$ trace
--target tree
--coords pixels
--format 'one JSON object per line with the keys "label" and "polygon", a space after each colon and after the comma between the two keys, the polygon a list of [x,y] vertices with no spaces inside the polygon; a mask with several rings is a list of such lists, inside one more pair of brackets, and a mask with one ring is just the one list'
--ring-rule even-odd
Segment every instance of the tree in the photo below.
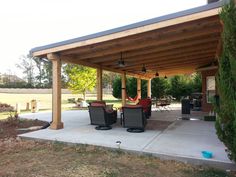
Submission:
{"label": "tree", "polygon": [[193,84],[191,76],[185,75],[178,75],[174,76],[169,79],[170,83],[170,87],[168,91],[168,94],[171,95],[178,100],[179,100],[183,97],[185,97],[191,95],[192,92],[193,94]]}
{"label": "tree", "polygon": [[224,6],[220,14],[220,18],[224,24],[224,28],[222,37],[223,45],[223,50],[219,60],[219,69],[217,77],[217,85],[219,93],[219,100],[215,99],[214,108],[217,113],[216,125],[217,134],[219,138],[225,145],[228,149],[228,154],[231,160],[236,161],[236,8],[234,2],[231,0],[230,3]]}
{"label": "tree", "polygon": [[[168,79],[165,79],[160,77],[152,79],[151,84],[152,97],[159,98],[163,97],[165,95],[171,95],[179,100],[183,97],[188,96],[192,93],[195,92],[201,92],[201,77],[199,74],[195,73],[191,75],[177,75],[172,77]],[[132,77],[127,77],[126,80],[126,89],[128,96],[132,97],[133,99],[137,94],[137,79]],[[121,98],[121,79],[118,75],[113,81],[113,96],[116,98]],[[147,80],[142,80],[141,83],[141,97],[146,99],[147,95]]]}
{"label": "tree", "polygon": [[24,54],[20,59],[20,63],[16,64],[16,66],[22,70],[23,70],[23,74],[25,75],[24,77],[26,80],[29,87],[33,87],[34,85],[34,73],[35,65],[33,59],[34,58],[29,55],[25,56]]}
{"label": "tree", "polygon": [[164,96],[164,94],[165,96],[168,88],[168,84],[166,79],[158,77],[159,78],[156,78],[152,79],[151,83],[151,87],[152,97],[154,97],[158,99]]}
{"label": "tree", "polygon": [[191,86],[193,90],[193,92],[202,92],[202,79],[200,74],[199,73],[195,73],[191,76],[193,77],[192,80],[192,86]]}
{"label": "tree", "polygon": [[137,79],[132,77],[127,77],[126,86],[126,90],[129,97],[134,98],[137,94]]}
{"label": "tree", "polygon": [[102,77],[103,81],[102,79],[103,88],[112,86],[113,80],[119,75],[116,73],[107,71],[103,71],[103,76]]}
{"label": "tree", "polygon": [[77,65],[69,64],[65,66],[65,73],[67,74],[68,78],[68,87],[72,92],[72,93],[76,94],[80,93],[84,95],[83,96],[84,100],[86,100],[86,91],[92,91],[94,88],[96,84],[96,70],[92,68],[86,67],[79,65]]}
{"label": "tree", "polygon": [[148,84],[147,80],[141,80],[141,98],[147,98],[147,82]]}
{"label": "tree", "polygon": [[52,63],[51,61],[47,59],[43,59],[42,62],[43,60],[43,68],[42,73],[43,87],[50,88],[52,87]]}
{"label": "tree", "polygon": [[[137,94],[137,79],[132,77],[126,77],[126,91],[128,96],[132,98],[134,98]],[[121,78],[122,77],[118,76],[113,80],[112,88],[113,86],[113,96],[120,99],[121,97]],[[141,83],[141,96],[142,98],[146,98],[147,96],[147,82],[146,80],[142,80]]]}
{"label": "tree", "polygon": [[121,97],[121,77],[120,76],[116,76],[113,81],[112,83],[113,93],[112,93],[115,98],[120,99]]}
{"label": "tree", "polygon": [[42,82],[43,78],[43,60],[37,57],[32,57],[32,58],[35,63],[36,68],[38,69],[38,73],[35,77],[37,84],[36,82],[36,87],[41,87],[43,86]]}

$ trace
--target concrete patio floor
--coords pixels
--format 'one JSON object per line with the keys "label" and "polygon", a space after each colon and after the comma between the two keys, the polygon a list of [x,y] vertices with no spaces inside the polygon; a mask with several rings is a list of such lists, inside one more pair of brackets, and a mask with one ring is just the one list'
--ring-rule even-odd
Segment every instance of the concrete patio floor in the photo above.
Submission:
{"label": "concrete patio floor", "polygon": [[[165,159],[170,159],[182,161],[200,165],[206,165],[226,169],[235,169],[235,164],[229,160],[225,152],[225,146],[218,140],[214,126],[214,122],[208,122],[200,120],[191,121],[183,120],[177,120],[177,118],[181,116],[179,109],[175,109],[169,112],[162,112],[158,111],[152,113],[151,120],[171,121],[172,122],[164,131],[152,130],[147,130],[143,133],[130,133],[126,131],[126,129],[116,125],[111,130],[105,131],[98,131],[94,129],[95,126],[90,125],[89,115],[87,110],[75,111],[64,111],[62,114],[62,120],[64,123],[64,129],[57,130],[46,129],[20,135],[22,138],[66,142],[64,143],[87,144],[111,148],[118,148],[116,142],[121,141],[120,149],[130,151],[142,154],[150,154]],[[38,113],[21,115],[22,118],[36,119],[50,121],[51,119],[51,112],[47,112],[43,113]],[[201,151],[206,150],[213,152],[213,158],[211,159],[202,158]],[[194,116],[199,118],[199,115]]]}

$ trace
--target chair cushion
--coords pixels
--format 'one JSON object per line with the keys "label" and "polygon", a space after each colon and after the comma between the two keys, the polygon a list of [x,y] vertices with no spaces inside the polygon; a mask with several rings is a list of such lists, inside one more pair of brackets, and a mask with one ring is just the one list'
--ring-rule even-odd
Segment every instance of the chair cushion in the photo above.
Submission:
{"label": "chair cushion", "polygon": [[143,106],[141,105],[126,105],[122,108],[126,107],[127,108],[139,108]]}
{"label": "chair cushion", "polygon": [[105,108],[107,112],[113,112],[114,111],[113,108],[113,104],[108,104],[110,105],[106,105]]}
{"label": "chair cushion", "polygon": [[89,105],[94,106],[101,106],[105,107],[105,104],[96,102],[93,102]]}
{"label": "chair cushion", "polygon": [[141,99],[138,104],[139,106],[140,104],[143,108],[145,113],[146,112],[148,111],[148,108],[151,104],[151,99],[147,99],[149,98],[145,99]]}

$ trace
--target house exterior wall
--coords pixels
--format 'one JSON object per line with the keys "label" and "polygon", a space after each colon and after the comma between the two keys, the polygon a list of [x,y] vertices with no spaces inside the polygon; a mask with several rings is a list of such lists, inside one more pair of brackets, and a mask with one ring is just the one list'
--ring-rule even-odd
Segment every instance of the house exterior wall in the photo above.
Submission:
{"label": "house exterior wall", "polygon": [[[212,69],[214,70],[207,70],[201,71],[202,79],[202,91],[203,95],[202,100],[202,111],[204,112],[208,112],[212,111],[213,107],[211,103],[207,103],[207,95],[206,86],[207,88],[206,82],[206,78],[209,76],[215,76],[217,71],[217,69]],[[216,91],[217,93],[217,88]]]}

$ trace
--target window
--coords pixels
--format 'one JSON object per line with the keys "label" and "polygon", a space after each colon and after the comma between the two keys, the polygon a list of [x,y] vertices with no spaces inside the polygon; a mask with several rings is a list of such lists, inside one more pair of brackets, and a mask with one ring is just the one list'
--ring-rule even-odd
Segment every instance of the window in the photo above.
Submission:
{"label": "window", "polygon": [[206,92],[207,99],[207,103],[212,103],[212,101],[215,95],[215,76],[209,76],[207,77],[206,78],[206,88],[207,94]]}

